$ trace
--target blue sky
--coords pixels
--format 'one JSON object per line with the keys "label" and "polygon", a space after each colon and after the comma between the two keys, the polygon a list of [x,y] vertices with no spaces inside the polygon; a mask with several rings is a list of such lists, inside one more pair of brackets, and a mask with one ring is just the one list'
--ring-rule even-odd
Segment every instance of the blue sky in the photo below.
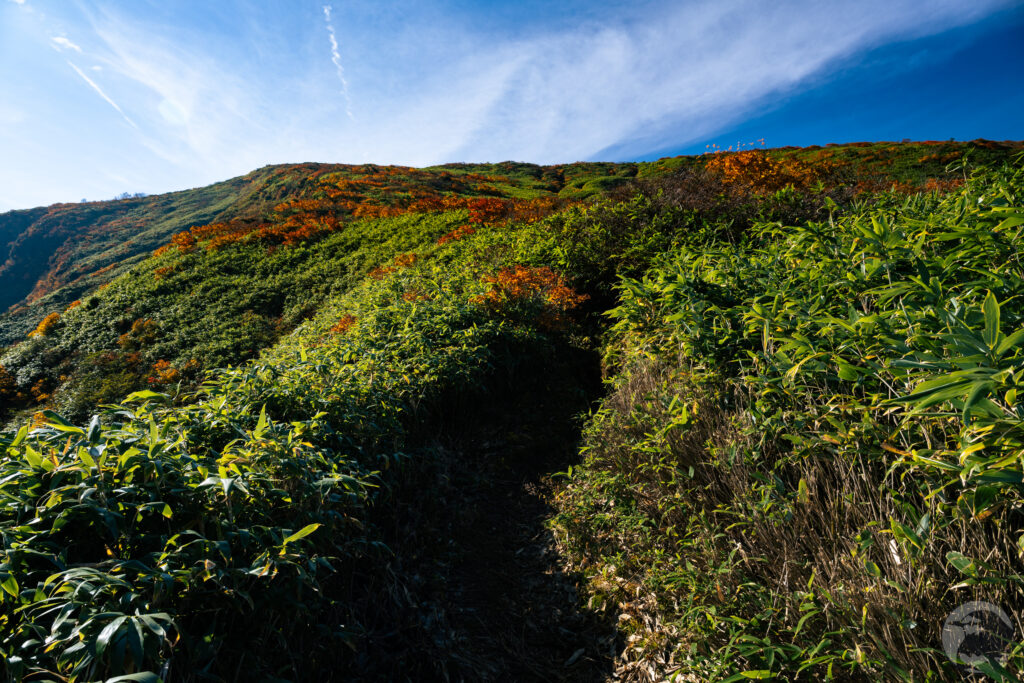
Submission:
{"label": "blue sky", "polygon": [[123,191],[155,193],[209,184],[272,163],[309,161],[395,163],[419,166],[450,161],[518,160],[548,163],[595,159],[644,159],[765,138],[769,146],[883,139],[1024,139],[1024,5],[1008,0],[859,0],[855,2],[716,0],[661,2],[402,0],[396,2],[256,0],[0,0],[0,210],[113,196]]}

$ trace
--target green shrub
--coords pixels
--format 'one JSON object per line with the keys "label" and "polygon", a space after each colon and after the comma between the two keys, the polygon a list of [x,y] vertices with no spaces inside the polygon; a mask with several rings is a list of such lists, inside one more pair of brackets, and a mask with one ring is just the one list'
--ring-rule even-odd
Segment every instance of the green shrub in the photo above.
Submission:
{"label": "green shrub", "polygon": [[[743,242],[680,247],[642,279],[624,281],[607,363],[614,374],[611,394],[589,427],[585,465],[574,472],[556,521],[566,548],[590,576],[594,604],[618,610],[630,644],[623,656],[638,674],[657,662],[659,675],[692,674],[706,680],[773,676],[793,680],[960,679],[941,649],[943,620],[959,603],[985,599],[1016,615],[1023,614],[1021,412],[1016,396],[1024,370],[1024,317],[1017,302],[1024,284],[1020,257],[1024,226],[1024,171],[1018,166],[978,174],[962,192],[943,198],[931,194],[887,201],[840,218],[797,226],[758,224]],[[1020,628],[1008,647],[1007,676],[1017,676],[1024,663]]]}

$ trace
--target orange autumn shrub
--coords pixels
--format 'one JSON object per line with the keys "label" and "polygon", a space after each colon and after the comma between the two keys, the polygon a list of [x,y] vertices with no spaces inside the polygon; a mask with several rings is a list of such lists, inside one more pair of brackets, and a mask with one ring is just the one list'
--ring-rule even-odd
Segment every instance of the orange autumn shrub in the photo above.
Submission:
{"label": "orange autumn shrub", "polygon": [[940,179],[932,178],[928,178],[923,185],[923,190],[927,192],[933,192],[946,193],[958,189],[964,185],[964,178],[958,178]]}
{"label": "orange autumn shrub", "polygon": [[40,379],[30,389],[31,396],[34,403],[43,403],[48,400],[51,396],[47,387],[46,379]]}
{"label": "orange autumn shrub", "polygon": [[426,300],[430,298],[429,294],[419,289],[411,289],[404,292],[402,296],[403,300],[407,302],[413,302]]}
{"label": "orange autumn shrub", "polygon": [[469,225],[462,225],[444,235],[437,240],[437,244],[440,246],[453,241],[458,241],[475,233],[476,229]]}
{"label": "orange autumn shrub", "polygon": [[726,183],[742,185],[759,194],[774,192],[790,186],[800,189],[807,188],[835,169],[830,162],[819,162],[813,165],[791,158],[777,158],[761,150],[747,150],[733,153],[721,152],[714,154],[706,166],[707,170],[721,177]]}
{"label": "orange autumn shrub", "polygon": [[418,259],[418,255],[414,253],[408,253],[404,254],[400,254],[395,257],[393,262],[396,267],[401,269],[411,267]]}
{"label": "orange autumn shrub", "polygon": [[165,360],[159,360],[152,366],[153,375],[148,378],[149,384],[172,384],[178,382],[182,377],[182,373],[169,362]]}
{"label": "orange autumn shrub", "polygon": [[474,302],[485,306],[493,310],[509,310],[525,305],[539,305],[542,309],[538,321],[541,326],[553,329],[564,327],[567,322],[566,313],[575,308],[588,299],[587,295],[578,293],[566,284],[560,276],[548,267],[532,267],[517,265],[510,268],[505,268],[493,275],[485,276],[482,281],[491,287],[484,295],[474,298]]}
{"label": "orange autumn shrub", "polygon": [[472,223],[483,224],[495,222],[500,218],[505,216],[513,204],[506,200],[490,197],[473,198],[467,201],[466,207],[469,211],[469,218]]}
{"label": "orange autumn shrub", "polygon": [[384,266],[380,266],[373,269],[368,273],[368,277],[378,280],[382,279],[387,275],[395,272],[400,269],[408,268],[414,264],[418,259],[418,255],[413,253],[401,254],[395,256],[392,265]]}
{"label": "orange autumn shrub", "polygon": [[355,324],[356,320],[354,316],[346,314],[340,317],[336,323],[330,328],[330,332],[337,334],[344,334]]}
{"label": "orange autumn shrub", "polygon": [[173,236],[171,240],[171,244],[177,247],[180,252],[187,253],[195,249],[197,241],[194,235],[190,232],[182,232]]}
{"label": "orange autumn shrub", "polygon": [[47,336],[53,332],[59,321],[60,317],[59,313],[53,312],[46,316],[33,331],[29,333],[28,337],[39,336]]}

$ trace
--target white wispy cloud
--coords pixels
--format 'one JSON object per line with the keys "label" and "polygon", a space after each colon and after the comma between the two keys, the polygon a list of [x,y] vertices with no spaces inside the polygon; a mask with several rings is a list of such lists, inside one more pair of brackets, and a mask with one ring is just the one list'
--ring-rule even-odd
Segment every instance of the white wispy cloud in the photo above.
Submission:
{"label": "white wispy cloud", "polygon": [[64,50],[72,50],[82,54],[82,48],[66,37],[62,36],[55,36],[51,38],[51,42],[57,51]]}
{"label": "white wispy cloud", "polygon": [[[795,0],[769,5],[753,0],[703,0],[630,3],[628,19],[614,2],[584,20],[509,33],[482,28],[469,17],[451,16],[452,3],[424,10],[418,0],[396,0],[396,7],[383,7],[374,0],[351,0],[344,11],[317,3],[305,13],[249,0],[225,0],[216,12],[237,12],[239,29],[231,34],[202,33],[171,9],[159,13],[148,3],[104,3],[82,0],[74,6],[88,8],[76,24],[39,24],[41,44],[68,28],[88,48],[75,60],[93,67],[69,66],[139,133],[93,141],[108,154],[75,139],[80,167],[63,198],[111,196],[125,190],[155,192],[192,187],[241,174],[266,164],[308,161],[425,165],[449,161],[496,161],[512,159],[548,164],[596,158],[631,158],[703,140],[748,115],[805,89],[879,45],[936,33],[985,17],[1017,0],[933,0],[926,18],[915,0],[868,0],[824,6],[815,0]],[[28,181],[21,167],[8,175],[25,188],[54,186],[41,170],[38,181]],[[13,98],[33,121],[61,108],[37,107]],[[341,48],[349,74],[359,74],[355,118]],[[117,103],[93,80],[102,65],[102,83],[116,95]],[[131,187],[115,185],[110,173],[132,178]],[[323,30],[327,30],[330,64],[322,51]],[[0,127],[0,142],[23,144],[13,132],[6,140]]]}
{"label": "white wispy cloud", "polygon": [[23,5],[25,4],[26,0],[9,0],[16,4]]}
{"label": "white wispy cloud", "polygon": [[121,115],[124,120],[134,128],[138,129],[137,124],[129,117],[125,113],[118,104],[101,89],[99,85],[92,80],[86,73],[71,61],[67,61],[68,65],[102,98],[116,110]]}
{"label": "white wispy cloud", "polygon": [[[769,101],[785,97],[844,60],[885,42],[925,35],[974,20],[1004,3],[994,2],[966,5],[952,1],[934,3],[929,18],[923,21],[916,3],[905,0],[868,0],[853,4],[825,4],[807,1],[772,5],[744,1],[679,4],[648,15],[642,22],[614,27],[592,26],[489,48],[506,61],[526,54],[478,128],[466,137],[452,158],[497,159],[514,157],[550,162],[591,158],[612,146],[629,155],[639,155],[672,145],[679,146],[712,134]],[[455,82],[451,92],[464,93]],[[476,53],[465,59],[478,61]]]}
{"label": "white wispy cloud", "polygon": [[342,93],[346,102],[346,113],[349,118],[354,121],[355,119],[352,112],[352,104],[349,92],[349,86],[345,75],[345,71],[341,61],[341,57],[334,27],[331,19],[332,5],[324,5],[322,8],[331,48],[331,57],[337,73],[338,78],[342,86]]}

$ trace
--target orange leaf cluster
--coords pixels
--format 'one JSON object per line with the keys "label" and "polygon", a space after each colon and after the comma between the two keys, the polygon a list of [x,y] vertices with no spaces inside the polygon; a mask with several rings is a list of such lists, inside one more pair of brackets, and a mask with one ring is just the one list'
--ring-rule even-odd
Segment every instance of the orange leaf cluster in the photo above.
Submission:
{"label": "orange leaf cluster", "polygon": [[530,267],[517,265],[510,268],[503,269],[494,275],[485,276],[483,281],[490,286],[490,291],[475,300],[491,307],[502,307],[510,303],[535,300],[559,311],[569,311],[588,299],[587,295],[578,293],[566,284],[562,278],[548,267]]}
{"label": "orange leaf cluster", "polygon": [[376,267],[368,273],[369,277],[378,280],[398,270],[410,267],[419,259],[418,255],[413,253],[395,255],[392,265]]}
{"label": "orange leaf cluster", "polygon": [[[480,186],[481,181],[510,182],[506,177],[475,174],[457,175],[446,171],[430,172],[404,167],[378,167],[364,164],[341,172],[316,170],[300,181],[301,195],[275,204],[270,223],[239,220],[194,227],[188,232],[176,234],[171,243],[155,251],[158,256],[176,246],[183,252],[191,251],[199,241],[211,251],[236,242],[249,241],[265,242],[272,246],[297,244],[341,229],[345,220],[395,217],[410,213],[427,213],[460,210],[469,211],[469,223],[480,225],[506,220],[537,221],[560,206],[557,198],[523,200],[505,199],[493,196],[468,196],[482,193],[500,194],[499,190],[492,185]],[[283,175],[282,180],[294,180]]]}
{"label": "orange leaf cluster", "polygon": [[509,220],[518,222],[533,223],[538,221],[562,207],[570,206],[576,203],[567,203],[555,197],[543,197],[527,200],[514,200],[508,216]]}
{"label": "orange leaf cluster", "polygon": [[439,238],[436,243],[439,245],[443,245],[453,241],[457,241],[462,239],[475,233],[477,230],[469,225],[462,225]]}
{"label": "orange leaf cluster", "polygon": [[713,154],[706,166],[707,170],[720,176],[725,182],[741,185],[749,188],[756,193],[769,193],[791,186],[800,189],[806,188],[834,169],[830,162],[822,162],[812,165],[793,158],[777,158],[761,150],[747,150],[733,153],[723,152]]}
{"label": "orange leaf cluster", "polygon": [[28,337],[39,336],[47,336],[53,332],[59,321],[60,317],[59,313],[53,312],[46,316],[38,325],[35,330],[29,333]]}
{"label": "orange leaf cluster", "polygon": [[195,249],[197,241],[194,235],[190,232],[182,232],[173,236],[171,242],[172,245],[177,247],[180,252],[187,253]]}
{"label": "orange leaf cluster", "polygon": [[171,365],[171,363],[165,360],[158,360],[153,366],[154,375],[148,378],[149,384],[170,384],[177,383],[181,378],[181,372],[176,368]]}
{"label": "orange leaf cluster", "polygon": [[71,302],[65,310],[65,313],[81,305],[81,300],[76,300],[72,302]]}
{"label": "orange leaf cluster", "polygon": [[393,262],[396,267],[400,269],[411,267],[418,259],[418,255],[414,253],[407,253],[403,254],[400,254],[395,257]]}
{"label": "orange leaf cluster", "polygon": [[429,294],[419,289],[411,289],[404,292],[402,296],[403,300],[407,302],[413,302],[426,300],[430,298]]}
{"label": "orange leaf cluster", "polygon": [[336,323],[330,328],[330,332],[337,334],[344,334],[355,324],[356,320],[354,316],[346,314],[340,317]]}
{"label": "orange leaf cluster", "polygon": [[48,400],[51,396],[46,386],[46,379],[40,379],[31,387],[30,392],[32,401],[36,403],[42,403]]}
{"label": "orange leaf cluster", "polygon": [[927,192],[933,192],[946,193],[958,189],[963,186],[964,182],[963,178],[938,179],[932,178],[928,178],[923,186],[923,190]]}
{"label": "orange leaf cluster", "polygon": [[160,256],[166,253],[172,248],[177,247],[180,252],[185,253],[193,251],[196,247],[197,241],[194,235],[188,231],[183,231],[172,236],[170,243],[160,247],[154,251],[154,256]]}

